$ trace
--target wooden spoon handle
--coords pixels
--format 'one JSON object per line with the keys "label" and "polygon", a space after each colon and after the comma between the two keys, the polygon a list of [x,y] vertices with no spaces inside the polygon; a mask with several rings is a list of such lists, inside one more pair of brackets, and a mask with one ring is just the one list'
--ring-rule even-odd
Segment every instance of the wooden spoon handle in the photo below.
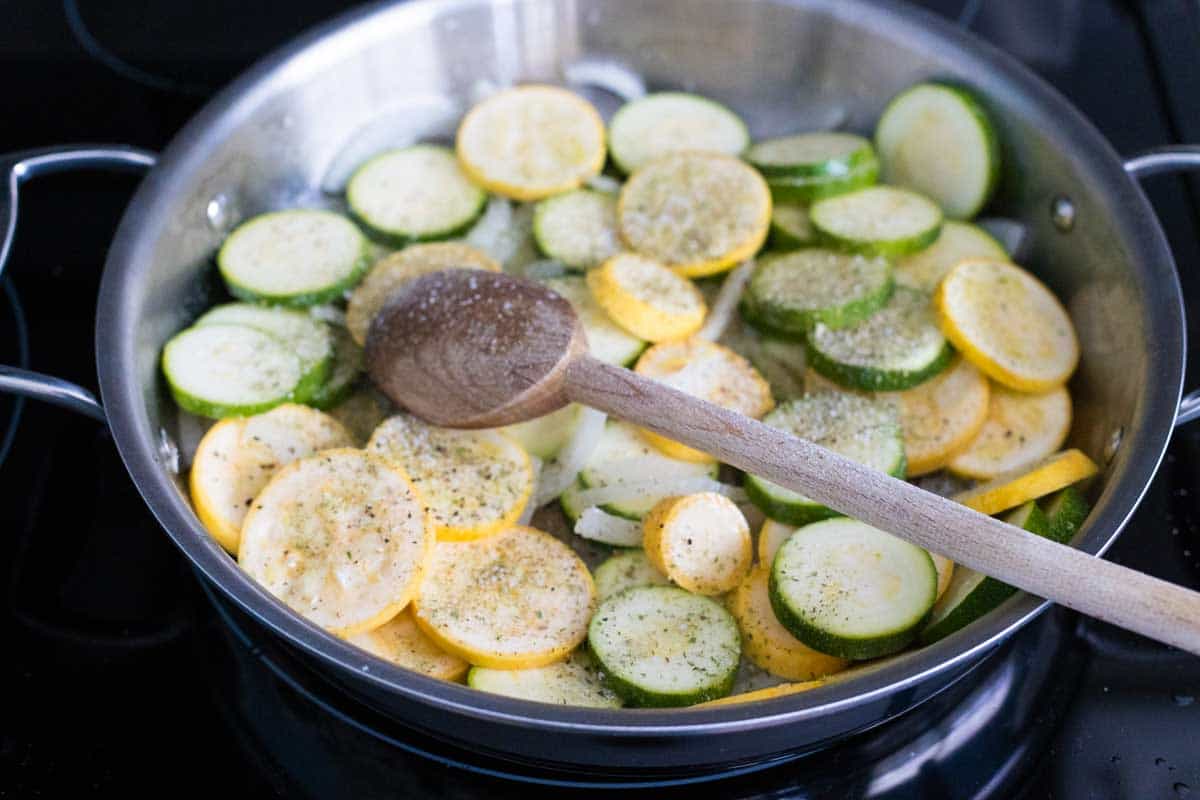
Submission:
{"label": "wooden spoon handle", "polygon": [[859,464],[819,446],[631,372],[584,356],[569,366],[565,389],[571,400],[581,402],[711,454],[729,464],[803,494],[834,509],[1009,584],[1091,616],[1200,655],[1200,594],[1043,538]]}

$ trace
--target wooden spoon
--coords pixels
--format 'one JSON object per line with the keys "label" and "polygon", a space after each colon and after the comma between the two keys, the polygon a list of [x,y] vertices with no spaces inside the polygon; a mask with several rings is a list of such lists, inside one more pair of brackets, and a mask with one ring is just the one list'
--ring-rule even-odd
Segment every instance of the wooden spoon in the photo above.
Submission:
{"label": "wooden spoon", "polygon": [[471,428],[492,427],[527,420],[573,402],[583,403],[713,455],[727,463],[805,495],[832,508],[987,575],[1080,612],[1200,655],[1200,594],[1143,574],[1012,526],[850,460],[817,445],[588,355],[584,332],[567,300],[539,284],[498,273],[454,270],[427,275],[409,285],[373,321],[366,344],[367,369],[378,386],[397,403],[436,425]]}

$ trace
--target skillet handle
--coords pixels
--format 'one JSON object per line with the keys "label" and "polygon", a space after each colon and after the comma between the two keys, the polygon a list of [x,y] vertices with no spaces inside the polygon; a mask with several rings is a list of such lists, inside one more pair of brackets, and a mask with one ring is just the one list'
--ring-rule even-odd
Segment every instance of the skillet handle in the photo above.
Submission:
{"label": "skillet handle", "polygon": [[[18,189],[25,180],[41,175],[80,169],[101,169],[144,173],[155,165],[157,156],[151,152],[125,145],[64,145],[20,152],[0,156],[0,176],[7,185],[7,191],[0,192],[0,263],[1,276],[9,257],[16,232],[18,209]],[[41,400],[64,407],[102,422],[106,420],[103,408],[92,392],[79,385],[54,377],[11,366],[0,365],[0,391]]]}
{"label": "skillet handle", "polygon": [[[1141,178],[1163,173],[1183,171],[1200,170],[1200,145],[1179,145],[1160,147],[1143,152],[1125,161],[1124,169],[1131,177]],[[1175,421],[1176,426],[1192,421],[1200,417],[1200,390],[1193,390],[1182,397],[1179,404]]]}

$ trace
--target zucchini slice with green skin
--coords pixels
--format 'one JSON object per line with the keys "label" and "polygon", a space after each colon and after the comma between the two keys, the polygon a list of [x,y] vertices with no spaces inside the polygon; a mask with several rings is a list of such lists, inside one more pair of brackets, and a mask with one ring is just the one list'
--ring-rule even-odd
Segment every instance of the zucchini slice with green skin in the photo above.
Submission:
{"label": "zucchini slice with green skin", "polygon": [[599,265],[622,250],[617,223],[617,201],[614,195],[596,191],[581,189],[554,196],[541,201],[534,207],[533,234],[539,249],[549,258],[557,260],[572,270],[583,271]]}
{"label": "zucchini slice with green skin", "polygon": [[888,259],[873,258],[816,248],[808,248],[794,252],[763,257],[747,287],[747,305],[756,320],[766,323],[769,329],[782,331],[797,337],[806,335],[817,322],[834,329],[852,326],[866,319],[886,303],[893,290],[892,268]]}
{"label": "zucchini slice with green skin", "polygon": [[628,589],[643,586],[663,586],[670,585],[670,579],[653,567],[643,550],[635,549],[614,554],[597,567],[593,575],[598,599],[601,602]]}
{"label": "zucchini slice with green skin", "polygon": [[304,375],[300,359],[278,339],[256,328],[232,324],[189,328],[173,337],[165,346],[162,356],[162,368],[176,402],[184,410],[203,417],[216,418],[249,416],[266,411],[292,399]]}
{"label": "zucchini slice with green skin", "polygon": [[336,326],[327,326],[333,341],[333,363],[327,379],[308,397],[307,404],[317,409],[328,410],[340,404],[349,397],[363,369],[363,350],[357,344],[346,329]]}
{"label": "zucchini slice with green skin", "polygon": [[[894,403],[851,393],[831,391],[816,393],[784,403],[763,418],[764,423],[825,447],[861,464],[900,478],[905,477],[906,463],[898,410]],[[769,518],[789,525],[801,526],[841,514],[800,494],[748,473],[743,484],[750,499]]]}
{"label": "zucchini slice with green skin", "polygon": [[998,139],[994,125],[978,99],[964,87],[940,83],[922,83],[905,90],[893,99],[884,110],[876,130],[875,141],[882,162],[885,182],[914,189],[937,201],[950,217],[961,219],[973,217],[989,200],[997,185],[1000,169]]}
{"label": "zucchini slice with green skin", "polygon": [[626,103],[614,114],[609,125],[609,147],[613,162],[623,173],[629,174],[658,156],[681,151],[703,151],[738,156],[750,145],[750,139],[746,125],[736,114],[720,103],[697,95],[679,92],[652,93]]}
{"label": "zucchini slice with green skin", "polygon": [[837,248],[869,255],[899,257],[917,252],[933,244],[939,236],[943,222],[943,212],[936,203],[915,192],[890,186],[873,186],[815,202],[810,209],[810,219],[819,239]]}
{"label": "zucchini slice with green skin", "polygon": [[[584,469],[578,474],[581,488],[619,487],[622,483],[638,483],[660,481],[666,485],[690,478],[717,478],[720,464],[713,462],[692,462],[670,457],[646,441],[631,424],[615,421],[610,421]],[[601,509],[611,514],[633,520],[641,520],[665,495],[651,494],[629,500],[604,504]],[[573,509],[578,513],[584,509]]]}
{"label": "zucchini slice with green skin", "polygon": [[822,653],[853,660],[876,658],[896,652],[913,642],[935,604],[938,572],[926,550],[853,519],[831,519],[800,528],[781,545],[772,564],[768,590],[773,610],[780,623],[802,643]]}
{"label": "zucchini slice with green skin", "polygon": [[735,621],[726,609],[712,599],[667,586],[647,586],[628,589],[602,602],[593,617],[588,632],[589,647],[604,671],[607,684],[630,705],[644,707],[680,707],[723,697],[731,692],[740,659],[740,635]]}
{"label": "zucchini slice with green skin", "polygon": [[[1016,592],[1016,588],[958,564],[955,568],[949,586],[935,606],[927,624],[920,633],[920,643],[929,644],[953,633],[994,609]],[[1009,513],[1004,519],[1007,523],[1044,537],[1051,537],[1050,521],[1033,500]]]}
{"label": "zucchini slice with green skin", "polygon": [[471,688],[501,695],[550,704],[605,708],[620,708],[623,704],[621,699],[604,684],[603,677],[594,660],[585,650],[578,650],[566,659],[546,666],[527,669],[495,669],[484,667],[472,667],[467,676],[467,683]]}
{"label": "zucchini slice with green skin", "polygon": [[579,423],[581,407],[576,404],[569,404],[562,408],[548,414],[520,423],[505,426],[502,430],[517,441],[530,454],[544,461],[554,458],[571,437]]}
{"label": "zucchini slice with green skin", "polygon": [[872,186],[877,182],[879,175],[879,162],[872,152],[868,157],[847,173],[838,175],[806,175],[775,177],[768,178],[768,185],[774,200],[779,203],[810,203]]}
{"label": "zucchini slice with green skin", "polygon": [[486,192],[470,181],[460,168],[454,152],[443,146],[418,145],[382,153],[367,161],[350,178],[346,191],[347,202],[354,216],[373,237],[397,248],[415,241],[449,238],[469,228],[483,211],[487,198]]}
{"label": "zucchini slice with green skin", "polygon": [[824,324],[814,326],[807,339],[807,364],[821,375],[845,387],[863,391],[895,391],[909,389],[933,377],[950,365],[954,352],[940,330],[928,296],[923,293],[902,287],[896,287],[890,298],[876,313],[854,326],[836,330]]}
{"label": "zucchini slice with green skin", "polygon": [[809,211],[807,205],[800,203],[777,203],[773,206],[769,239],[770,245],[777,250],[786,251],[809,246],[815,243],[815,234],[809,218]]}
{"label": "zucchini slice with green skin", "polygon": [[545,280],[544,284],[568,300],[575,311],[585,331],[590,354],[599,360],[619,366],[631,365],[647,346],[647,342],[616,324],[594,298],[584,278],[580,276],[564,276]]}
{"label": "zucchini slice with green skin", "polygon": [[1068,487],[1052,497],[1045,508],[1045,514],[1048,520],[1050,538],[1062,544],[1068,544],[1082,526],[1090,512],[1090,505],[1080,492],[1073,487]]}
{"label": "zucchini slice with green skin", "polygon": [[296,354],[300,361],[302,372],[301,382],[294,389],[292,399],[297,402],[308,403],[330,376],[333,366],[333,339],[328,325],[300,311],[241,303],[231,303],[215,307],[204,314],[194,324],[198,327],[217,325],[242,325],[255,328],[274,337]]}
{"label": "zucchini slice with green skin", "polygon": [[340,299],[344,292],[355,285],[366,271],[370,256],[369,241],[351,221],[336,213],[320,210],[296,209],[259,215],[238,226],[227,238],[217,254],[218,269],[231,294],[242,300],[298,307],[304,307]]}
{"label": "zucchini slice with green skin", "polygon": [[843,176],[874,159],[873,147],[868,139],[854,134],[838,132],[819,132],[799,134],[766,140],[750,145],[745,158],[766,177],[824,176],[837,177]]}

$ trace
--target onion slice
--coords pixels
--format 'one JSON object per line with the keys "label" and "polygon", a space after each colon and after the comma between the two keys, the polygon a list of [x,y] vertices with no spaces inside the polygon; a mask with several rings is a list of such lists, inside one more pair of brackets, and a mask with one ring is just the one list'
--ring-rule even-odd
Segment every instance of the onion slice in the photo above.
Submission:
{"label": "onion slice", "polygon": [[609,514],[596,507],[590,507],[583,511],[576,522],[574,529],[575,533],[585,538],[613,546],[630,547],[641,547],[643,536],[641,523]]}
{"label": "onion slice", "polygon": [[575,497],[579,505],[583,507],[607,505],[613,503],[634,503],[650,499],[710,492],[721,494],[736,502],[744,502],[748,499],[744,490],[740,487],[719,482],[710,478],[695,477],[669,481],[641,481],[611,484],[606,486],[581,490]]}
{"label": "onion slice", "polygon": [[754,259],[750,259],[742,263],[727,275],[712,305],[707,319],[696,335],[700,338],[716,342],[724,333],[736,311],[737,305],[753,273],[755,265]]}
{"label": "onion slice", "polygon": [[560,451],[555,460],[545,465],[539,476],[533,506],[540,507],[554,500],[573,484],[579,471],[584,468],[603,435],[606,418],[606,413],[587,407],[583,407],[578,424],[573,434]]}

